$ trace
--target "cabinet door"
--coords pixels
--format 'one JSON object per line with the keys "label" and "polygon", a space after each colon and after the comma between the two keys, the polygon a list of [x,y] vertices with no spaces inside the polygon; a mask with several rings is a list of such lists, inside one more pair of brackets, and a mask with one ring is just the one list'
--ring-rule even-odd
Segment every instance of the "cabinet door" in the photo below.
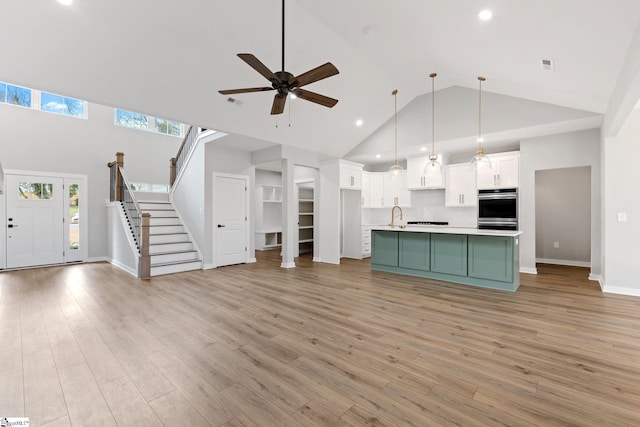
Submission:
{"label": "cabinet door", "polygon": [[469,245],[468,249],[469,257],[468,276],[477,278],[508,282],[513,282],[514,266],[513,238],[501,236],[479,236],[471,235],[469,238]]}
{"label": "cabinet door", "polygon": [[445,195],[445,206],[450,207],[468,207],[477,205],[477,197],[476,176],[475,172],[471,166],[467,164],[457,164],[455,165],[450,165],[445,168],[445,178],[446,182]]}
{"label": "cabinet door", "polygon": [[370,177],[369,173],[363,172],[362,175],[362,187],[361,191],[362,201],[362,207],[367,208],[371,206],[370,189]]}
{"label": "cabinet door", "polygon": [[467,235],[449,234],[439,234],[435,233],[431,235],[431,250],[430,254],[431,268],[432,272],[463,276],[467,276]]}
{"label": "cabinet door", "polygon": [[401,232],[399,235],[399,267],[425,271],[429,271],[430,267],[430,233],[423,233]]}
{"label": "cabinet door", "polygon": [[383,185],[384,207],[392,207],[396,205],[403,207],[410,207],[410,194],[405,183],[407,179],[406,172],[402,171],[399,175],[383,174]]}
{"label": "cabinet door", "polygon": [[384,173],[369,173],[370,191],[370,207],[377,208],[384,207],[384,192],[383,188],[384,184]]}
{"label": "cabinet door", "polygon": [[396,267],[398,266],[398,232],[374,230],[372,233],[372,255],[371,262],[374,264]]}
{"label": "cabinet door", "polygon": [[519,185],[519,156],[513,156],[501,159],[498,179],[498,183],[500,188],[517,188]]}
{"label": "cabinet door", "polygon": [[350,189],[360,189],[362,184],[362,169],[349,165],[340,165],[340,187]]}
{"label": "cabinet door", "polygon": [[424,171],[425,166],[428,160],[424,157],[417,158],[409,158],[407,161],[407,189],[424,189],[426,186]]}
{"label": "cabinet door", "polygon": [[486,167],[479,167],[477,170],[477,189],[492,189],[497,188],[498,184],[498,179],[500,172],[500,161],[496,159],[491,159],[492,168]]}

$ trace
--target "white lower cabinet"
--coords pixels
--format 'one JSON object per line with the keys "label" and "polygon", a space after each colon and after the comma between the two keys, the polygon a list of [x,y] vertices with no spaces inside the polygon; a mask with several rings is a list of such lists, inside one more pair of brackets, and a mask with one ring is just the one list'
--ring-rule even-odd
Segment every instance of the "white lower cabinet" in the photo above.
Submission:
{"label": "white lower cabinet", "polygon": [[371,256],[371,227],[369,226],[363,226],[362,229],[362,258],[366,258]]}
{"label": "white lower cabinet", "polygon": [[446,166],[445,171],[445,179],[446,183],[445,194],[445,206],[450,207],[470,207],[477,206],[476,171],[467,163],[450,165]]}

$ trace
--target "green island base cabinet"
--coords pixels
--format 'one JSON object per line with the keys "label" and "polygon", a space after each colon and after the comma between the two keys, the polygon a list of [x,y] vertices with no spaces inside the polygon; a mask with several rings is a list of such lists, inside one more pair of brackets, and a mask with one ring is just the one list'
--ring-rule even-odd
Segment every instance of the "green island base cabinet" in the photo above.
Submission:
{"label": "green island base cabinet", "polygon": [[438,229],[431,227],[411,227],[400,230],[387,227],[372,227],[372,245],[371,265],[372,270],[388,272],[507,291],[516,291],[519,285],[519,236],[522,232],[467,229],[460,228]]}

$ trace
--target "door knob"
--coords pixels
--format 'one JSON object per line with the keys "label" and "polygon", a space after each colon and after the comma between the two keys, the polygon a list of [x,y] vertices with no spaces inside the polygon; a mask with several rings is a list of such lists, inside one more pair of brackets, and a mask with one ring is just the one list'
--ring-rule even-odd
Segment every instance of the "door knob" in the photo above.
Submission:
{"label": "door knob", "polygon": [[13,228],[18,227],[18,225],[12,224],[8,224],[7,228],[8,227],[9,228]]}
{"label": "door knob", "polygon": [[218,224],[217,227],[220,228],[224,228],[225,226],[226,225]]}

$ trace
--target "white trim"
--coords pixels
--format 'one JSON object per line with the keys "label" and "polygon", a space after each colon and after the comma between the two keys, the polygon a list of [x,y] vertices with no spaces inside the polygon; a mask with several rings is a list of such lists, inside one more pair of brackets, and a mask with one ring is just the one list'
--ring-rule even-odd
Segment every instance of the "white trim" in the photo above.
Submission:
{"label": "white trim", "polygon": [[51,177],[58,178],[86,179],[87,179],[87,175],[83,174],[73,174],[53,172],[34,171],[22,170],[9,169],[5,169],[5,174],[18,175],[31,175]]}
{"label": "white trim", "polygon": [[586,267],[590,268],[592,263],[588,262],[578,261],[566,260],[550,259],[536,258],[536,263],[540,263],[556,265],[562,265],[578,267]]}
{"label": "white trim", "polygon": [[636,296],[640,297],[640,289],[634,288],[629,288],[609,286],[604,286],[602,290],[603,290],[604,293],[608,293],[624,295],[631,296]]}
{"label": "white trim", "polygon": [[134,276],[134,277],[138,277],[137,272],[132,269],[128,266],[119,262],[116,260],[111,259],[107,259],[107,262],[123,271],[124,271]]}
{"label": "white trim", "polygon": [[220,265],[218,261],[217,242],[216,236],[217,230],[216,223],[217,225],[216,210],[216,182],[217,178],[226,178],[243,180],[245,185],[245,215],[246,219],[245,224],[245,245],[246,249],[243,263],[247,263],[249,258],[249,250],[251,247],[251,240],[250,225],[252,221],[251,214],[250,181],[250,177],[247,175],[232,174],[216,172],[212,172],[212,190],[211,205],[212,243],[211,247],[212,253],[213,263],[216,267]]}
{"label": "white trim", "polygon": [[255,258],[249,258],[247,261],[247,263],[257,263],[257,259]]}
{"label": "white trim", "polygon": [[322,262],[321,258],[318,256],[314,256],[312,260],[314,262]]}
{"label": "white trim", "polygon": [[218,267],[214,264],[203,264],[202,270],[216,269]]}
{"label": "white trim", "polygon": [[296,267],[295,262],[288,263],[282,262],[280,266],[282,268],[294,268]]}
{"label": "white trim", "polygon": [[590,273],[588,279],[592,281],[598,281],[602,290],[604,286],[603,282],[603,279],[601,275],[597,275]]}
{"label": "white trim", "polygon": [[533,268],[521,267],[519,271],[521,273],[528,274],[532,274],[537,275],[537,268]]}
{"label": "white trim", "polygon": [[100,256],[102,257],[90,257],[86,259],[83,263],[89,263],[106,262],[110,262],[109,258],[105,256]]}

